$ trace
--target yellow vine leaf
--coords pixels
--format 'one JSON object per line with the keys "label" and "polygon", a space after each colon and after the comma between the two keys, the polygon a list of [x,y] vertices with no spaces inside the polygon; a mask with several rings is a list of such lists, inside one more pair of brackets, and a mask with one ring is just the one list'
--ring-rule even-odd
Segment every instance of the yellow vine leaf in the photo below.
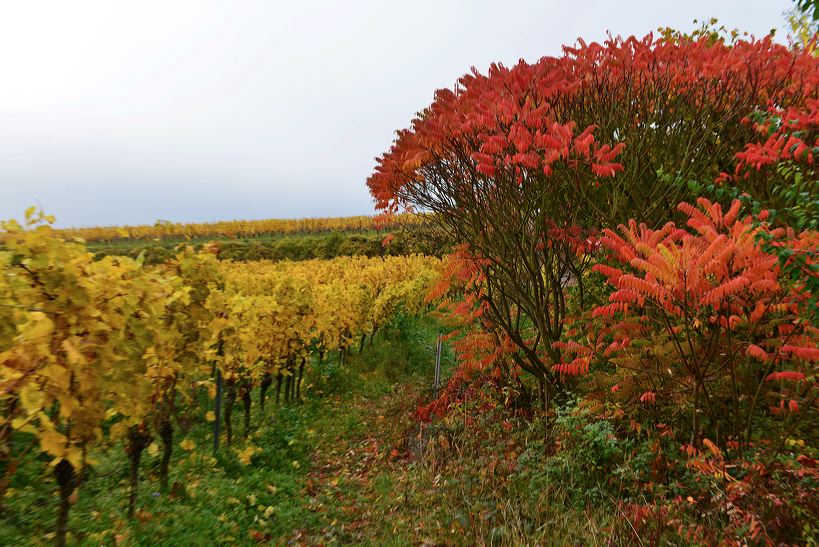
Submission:
{"label": "yellow vine leaf", "polygon": [[237,456],[239,460],[242,465],[249,465],[251,462],[252,456],[257,453],[260,449],[254,446],[250,445],[244,449],[237,451]]}
{"label": "yellow vine leaf", "polygon": [[28,385],[20,391],[20,402],[28,414],[34,414],[43,408],[43,404],[45,400],[45,394],[35,385]]}
{"label": "yellow vine leaf", "polygon": [[66,353],[67,358],[70,365],[82,365],[86,364],[86,359],[82,354],[74,345],[71,340],[67,339],[62,342],[63,349],[67,352]]}
{"label": "yellow vine leaf", "polygon": [[180,447],[187,451],[191,451],[195,449],[195,444],[192,440],[188,439],[186,439],[181,442],[180,443]]}
{"label": "yellow vine leaf", "polygon": [[45,431],[40,438],[41,450],[46,453],[56,457],[57,458],[64,458],[66,455],[66,446],[67,440],[65,436],[55,431]]}

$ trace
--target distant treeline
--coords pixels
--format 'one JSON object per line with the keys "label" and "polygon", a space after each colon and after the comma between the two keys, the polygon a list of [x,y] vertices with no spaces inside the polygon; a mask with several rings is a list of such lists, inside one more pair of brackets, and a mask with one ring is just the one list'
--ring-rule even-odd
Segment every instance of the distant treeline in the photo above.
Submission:
{"label": "distant treeline", "polygon": [[[429,239],[420,237],[415,230],[403,230],[394,233],[388,244],[384,244],[386,234],[373,232],[366,233],[329,232],[312,235],[301,234],[264,239],[260,238],[217,240],[215,244],[220,259],[239,261],[268,260],[290,260],[327,259],[343,256],[393,256],[413,254],[423,254],[440,257],[446,250],[443,246],[430,243]],[[145,263],[154,264],[161,263],[176,254],[175,248],[184,241],[178,240],[90,242],[87,247],[100,258],[109,255],[122,255],[135,258],[144,253]],[[202,247],[207,241],[191,243],[196,247]]]}
{"label": "distant treeline", "polygon": [[378,217],[362,216],[324,218],[286,219],[240,220],[205,223],[175,223],[160,221],[153,225],[71,228],[58,230],[58,233],[67,238],[76,237],[81,238],[88,242],[101,241],[171,239],[232,239],[251,238],[269,235],[318,234],[332,232],[352,232],[389,231],[400,225],[416,225],[424,223],[424,217],[420,215],[400,214],[385,220]]}

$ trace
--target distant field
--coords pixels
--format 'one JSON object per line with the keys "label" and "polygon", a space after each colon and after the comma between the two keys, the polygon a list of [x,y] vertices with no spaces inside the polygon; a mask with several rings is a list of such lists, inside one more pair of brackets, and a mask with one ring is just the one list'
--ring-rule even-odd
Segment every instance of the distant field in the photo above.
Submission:
{"label": "distant field", "polygon": [[317,234],[331,232],[379,232],[391,230],[400,225],[423,223],[424,219],[419,215],[402,214],[386,219],[368,216],[290,219],[237,220],[206,223],[175,223],[160,221],[153,225],[70,228],[58,230],[64,237],[79,237],[89,242],[102,241],[145,240],[159,239],[172,241],[251,238],[299,234]]}
{"label": "distant field", "polygon": [[217,242],[218,258],[238,261],[261,260],[292,260],[327,259],[339,256],[391,256],[417,254],[440,256],[444,251],[442,247],[431,245],[428,240],[416,236],[415,230],[404,230],[395,232],[389,244],[384,246],[386,231],[361,230],[357,231],[332,231],[312,233],[268,234],[244,238],[230,238],[218,235],[193,238],[172,237],[153,239],[139,239],[99,240],[87,242],[87,247],[99,257],[110,255],[122,255],[134,258],[143,253],[146,263],[153,264],[160,263],[175,255],[177,246],[185,242],[197,248],[209,242]]}
{"label": "distant field", "polygon": [[[367,216],[294,219],[235,220],[209,223],[179,223],[159,222],[154,225],[93,227],[57,229],[56,234],[66,239],[80,238],[86,242],[87,248],[100,258],[110,255],[127,256],[133,258],[142,255],[147,264],[160,264],[175,255],[180,244],[190,245],[198,249],[207,243],[216,242],[220,259],[241,261],[260,260],[292,260],[327,259],[339,256],[394,256],[416,254],[440,256],[444,253],[443,247],[430,244],[429,239],[417,237],[427,221],[422,215],[400,214],[387,219]],[[0,248],[6,234],[0,233]],[[384,239],[391,233],[389,244]]]}

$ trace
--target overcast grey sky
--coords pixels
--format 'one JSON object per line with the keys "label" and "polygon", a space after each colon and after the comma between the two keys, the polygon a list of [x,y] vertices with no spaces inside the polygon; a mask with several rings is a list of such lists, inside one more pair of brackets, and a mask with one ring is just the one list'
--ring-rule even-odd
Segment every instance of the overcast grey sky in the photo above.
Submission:
{"label": "overcast grey sky", "polygon": [[691,30],[694,18],[718,17],[723,24],[761,35],[784,24],[783,12],[792,5],[788,0],[600,1],[329,1],[226,0],[222,1],[0,0],[0,218],[19,217],[26,206],[39,203],[64,226],[152,223],[158,219],[179,221],[370,214],[374,211],[364,183],[377,156],[389,147],[396,129],[407,126],[414,113],[429,104],[436,88],[450,86],[473,65],[484,71],[493,60],[508,64],[560,53],[561,44],[604,39],[606,33],[642,36],[662,25]]}

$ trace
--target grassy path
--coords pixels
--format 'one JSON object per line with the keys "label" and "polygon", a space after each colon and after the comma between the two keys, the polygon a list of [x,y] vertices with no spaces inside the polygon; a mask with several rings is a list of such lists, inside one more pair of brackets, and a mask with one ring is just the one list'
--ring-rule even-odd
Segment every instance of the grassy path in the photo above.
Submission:
{"label": "grassy path", "polygon": [[395,393],[364,399],[353,405],[354,412],[361,419],[361,428],[358,433],[343,432],[337,435],[328,430],[322,446],[311,454],[312,469],[305,484],[306,493],[310,496],[309,509],[324,516],[324,524],[320,530],[305,531],[304,538],[310,543],[332,540],[344,542],[406,545],[409,539],[403,526],[410,518],[405,494],[401,489],[406,489],[404,451],[407,436],[413,427],[408,418],[422,388],[416,380],[399,385]]}
{"label": "grassy path", "polygon": [[[430,365],[423,349],[434,341],[434,331],[421,329],[419,339],[402,341],[403,346],[388,345],[372,356],[363,355],[362,369],[351,368],[360,389],[350,398],[338,397],[328,408],[330,414],[317,423],[316,445],[309,455],[310,469],[302,490],[314,525],[295,529],[287,543],[303,545],[344,544],[386,545],[496,545],[547,544],[610,545],[611,514],[602,503],[600,507],[575,504],[564,489],[561,464],[547,463],[538,422],[512,417],[507,409],[496,406],[497,394],[491,390],[484,399],[478,393],[467,414],[422,426],[411,416],[420,399],[429,397]],[[391,369],[397,346],[410,353],[408,362]],[[396,382],[384,381],[384,364],[398,376]]]}
{"label": "grassy path", "polygon": [[[178,415],[170,480],[173,485],[169,493],[158,492],[159,450],[148,451],[143,459],[135,520],[127,519],[128,471],[122,446],[116,445],[92,456],[96,460],[70,512],[70,545],[158,546],[273,545],[432,545],[605,544],[611,514],[572,502],[563,490],[564,463],[545,459],[538,423],[515,418],[497,404],[497,393],[473,394],[471,407],[442,421],[422,427],[411,415],[420,399],[428,398],[437,325],[430,321],[407,320],[341,367],[332,359],[313,369],[304,384],[304,402],[276,405],[271,399],[265,412],[260,411],[254,394],[252,427],[247,438],[242,438],[242,411],[234,411],[234,444],[211,454],[211,425],[203,419],[211,403],[205,398]],[[46,458],[27,457],[7,496],[8,511],[0,518],[0,545],[52,545],[57,490]],[[445,373],[452,363],[451,355],[444,355]]]}
{"label": "grassy path", "polygon": [[[211,426],[202,419],[208,409],[206,400],[179,413],[170,478],[173,485],[169,493],[158,492],[157,469],[159,458],[157,449],[147,451],[142,463],[137,518],[130,522],[126,516],[128,472],[122,445],[92,455],[96,460],[71,509],[69,543],[84,545],[226,545],[360,543],[385,544],[393,536],[394,521],[387,516],[402,512],[395,503],[396,485],[403,463],[399,462],[412,409],[430,376],[431,348],[437,329],[431,322],[409,320],[399,329],[394,329],[389,340],[380,335],[375,344],[342,367],[331,361],[317,368],[305,381],[303,403],[275,406],[271,400],[265,412],[261,412],[254,393],[252,428],[246,440],[241,437],[242,410],[234,411],[234,443],[211,455]],[[0,519],[0,545],[51,545],[57,492],[47,459],[29,456],[16,476],[7,499],[8,510]]]}

